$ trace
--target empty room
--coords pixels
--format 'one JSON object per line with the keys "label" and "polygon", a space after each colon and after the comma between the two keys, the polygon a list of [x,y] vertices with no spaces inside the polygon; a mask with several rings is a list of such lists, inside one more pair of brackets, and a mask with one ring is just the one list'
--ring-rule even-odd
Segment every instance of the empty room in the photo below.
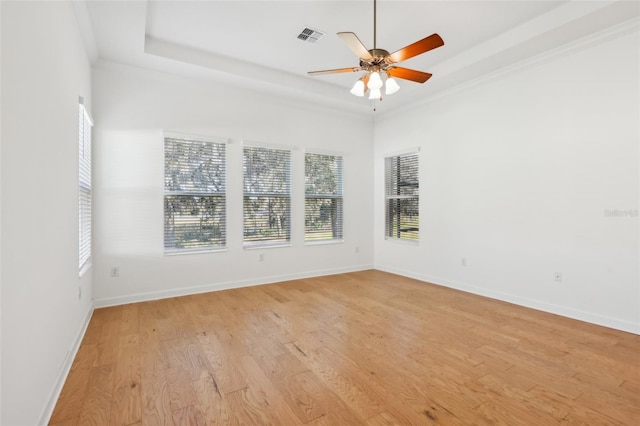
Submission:
{"label": "empty room", "polygon": [[640,5],[637,1],[334,0],[242,1],[4,1],[0,1],[0,384],[0,424],[8,426],[61,425],[640,425]]}

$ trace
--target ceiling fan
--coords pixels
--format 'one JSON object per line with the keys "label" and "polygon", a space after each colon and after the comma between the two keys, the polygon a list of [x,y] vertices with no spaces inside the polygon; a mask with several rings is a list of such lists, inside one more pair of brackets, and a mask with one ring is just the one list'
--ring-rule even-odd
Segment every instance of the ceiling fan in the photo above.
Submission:
{"label": "ceiling fan", "polygon": [[[377,48],[376,43],[376,0],[374,1],[373,49],[368,50],[354,32],[338,32],[338,36],[360,59],[359,66],[353,67],[307,72],[310,76],[329,74],[365,71],[368,72],[356,82],[350,92],[357,96],[363,96],[369,90],[369,99],[376,100],[382,100],[381,88],[385,84],[385,95],[396,93],[400,88],[394,78],[398,78],[413,81],[419,83],[425,83],[433,74],[397,66],[396,64],[444,45],[442,38],[435,33],[390,54],[387,50]],[[386,74],[386,81],[382,82],[381,73]]]}

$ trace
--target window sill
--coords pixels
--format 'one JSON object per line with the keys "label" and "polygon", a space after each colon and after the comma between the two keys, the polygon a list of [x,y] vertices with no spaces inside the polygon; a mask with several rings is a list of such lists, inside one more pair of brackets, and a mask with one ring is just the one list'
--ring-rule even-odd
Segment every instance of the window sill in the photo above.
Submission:
{"label": "window sill", "polygon": [[340,244],[344,243],[344,239],[333,239],[329,240],[317,240],[305,241],[304,245],[307,246],[329,245],[336,244]]}
{"label": "window sill", "polygon": [[419,246],[420,241],[418,240],[409,240],[391,237],[385,237],[385,241],[401,244],[413,246]]}
{"label": "window sill", "polygon": [[226,252],[228,248],[224,247],[222,248],[203,249],[199,250],[180,250],[165,252],[164,253],[165,256],[180,256],[184,255],[203,254],[213,253]]}
{"label": "window sill", "polygon": [[256,242],[254,243],[244,243],[243,248],[248,250],[259,249],[277,248],[286,247],[290,247],[292,246],[291,242],[282,242],[278,243],[274,242]]}

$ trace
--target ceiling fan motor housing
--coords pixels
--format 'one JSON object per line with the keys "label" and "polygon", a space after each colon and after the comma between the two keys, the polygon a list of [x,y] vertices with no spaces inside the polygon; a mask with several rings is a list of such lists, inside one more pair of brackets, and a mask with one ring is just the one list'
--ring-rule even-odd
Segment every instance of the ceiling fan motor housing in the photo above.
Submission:
{"label": "ceiling fan motor housing", "polygon": [[361,68],[366,71],[374,71],[385,70],[390,63],[387,59],[389,56],[389,51],[382,49],[372,49],[368,51],[372,57],[371,59],[361,59],[360,64]]}

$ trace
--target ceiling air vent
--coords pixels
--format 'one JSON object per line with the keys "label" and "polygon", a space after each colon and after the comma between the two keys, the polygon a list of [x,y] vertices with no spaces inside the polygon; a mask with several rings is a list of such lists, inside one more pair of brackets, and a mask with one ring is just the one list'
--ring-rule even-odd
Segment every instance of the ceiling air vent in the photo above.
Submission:
{"label": "ceiling air vent", "polygon": [[297,37],[299,39],[310,43],[314,43],[318,41],[323,35],[324,37],[324,33],[317,30],[315,30],[311,28],[305,27]]}

